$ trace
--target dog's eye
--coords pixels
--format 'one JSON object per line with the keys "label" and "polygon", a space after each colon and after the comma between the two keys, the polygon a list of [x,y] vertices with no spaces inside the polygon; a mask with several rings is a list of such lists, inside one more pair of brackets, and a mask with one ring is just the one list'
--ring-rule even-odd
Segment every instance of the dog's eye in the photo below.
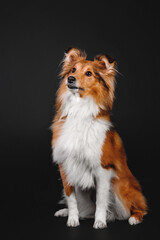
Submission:
{"label": "dog's eye", "polygon": [[72,71],[73,74],[76,70],[76,68],[73,68]]}
{"label": "dog's eye", "polygon": [[84,74],[89,77],[92,76],[92,72],[88,71]]}

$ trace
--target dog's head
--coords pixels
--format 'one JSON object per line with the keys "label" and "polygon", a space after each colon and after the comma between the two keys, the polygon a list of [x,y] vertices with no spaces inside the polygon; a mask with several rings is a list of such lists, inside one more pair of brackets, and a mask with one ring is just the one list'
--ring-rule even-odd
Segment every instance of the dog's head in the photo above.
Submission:
{"label": "dog's head", "polygon": [[90,61],[86,59],[86,54],[78,49],[76,48],[71,48],[66,51],[61,72],[61,76],[64,80],[65,88],[73,94],[78,93],[80,97],[84,98],[89,96],[93,98],[96,103],[104,110],[111,110],[113,102],[114,96],[115,75],[116,73],[115,65],[116,63],[113,58],[106,55],[99,55],[94,58],[94,61]]}

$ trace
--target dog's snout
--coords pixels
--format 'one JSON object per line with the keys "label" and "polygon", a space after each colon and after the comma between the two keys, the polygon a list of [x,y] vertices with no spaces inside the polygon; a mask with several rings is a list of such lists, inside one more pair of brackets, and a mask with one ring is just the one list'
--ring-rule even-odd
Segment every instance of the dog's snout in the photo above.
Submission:
{"label": "dog's snout", "polygon": [[73,76],[69,76],[68,79],[68,83],[70,83],[70,84],[75,82],[76,80],[77,79]]}

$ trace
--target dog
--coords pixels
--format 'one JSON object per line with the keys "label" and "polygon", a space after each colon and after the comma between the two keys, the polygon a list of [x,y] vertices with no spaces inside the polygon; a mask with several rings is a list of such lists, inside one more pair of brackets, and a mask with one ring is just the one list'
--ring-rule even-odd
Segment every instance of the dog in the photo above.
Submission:
{"label": "dog", "polygon": [[66,201],[67,207],[56,212],[55,216],[68,217],[67,226],[71,227],[75,227],[79,225],[79,219],[91,218],[95,218],[93,227],[96,229],[102,229],[107,227],[107,222],[116,220],[123,220],[128,219],[129,224],[133,225],[140,223],[147,212],[147,202],[142,192],[140,184],[130,171],[127,164],[126,155],[121,138],[112,125],[110,117],[114,99],[116,68],[116,62],[114,58],[105,54],[96,56],[93,61],[86,60],[86,53],[76,48],[70,48],[65,52],[60,75],[62,79],[57,93],[56,106],[56,113],[54,117],[52,127],[53,135],[51,145],[52,146],[53,160],[58,165],[64,189],[64,196]]}

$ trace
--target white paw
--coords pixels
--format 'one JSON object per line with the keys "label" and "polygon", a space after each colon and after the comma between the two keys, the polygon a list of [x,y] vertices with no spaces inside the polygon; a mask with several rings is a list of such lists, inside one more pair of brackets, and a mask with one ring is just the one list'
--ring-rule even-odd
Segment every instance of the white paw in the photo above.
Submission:
{"label": "white paw", "polygon": [[98,229],[103,229],[107,227],[107,226],[106,222],[104,222],[100,220],[96,220],[94,223],[93,228]]}
{"label": "white paw", "polygon": [[141,222],[140,220],[136,219],[136,218],[131,216],[128,221],[130,225],[135,225]]}
{"label": "white paw", "polygon": [[59,217],[64,217],[68,216],[68,209],[66,208],[62,209],[61,209],[56,212],[55,212],[54,216]]}
{"label": "white paw", "polygon": [[80,225],[78,218],[73,217],[69,217],[67,222],[67,226],[70,227],[76,227]]}

